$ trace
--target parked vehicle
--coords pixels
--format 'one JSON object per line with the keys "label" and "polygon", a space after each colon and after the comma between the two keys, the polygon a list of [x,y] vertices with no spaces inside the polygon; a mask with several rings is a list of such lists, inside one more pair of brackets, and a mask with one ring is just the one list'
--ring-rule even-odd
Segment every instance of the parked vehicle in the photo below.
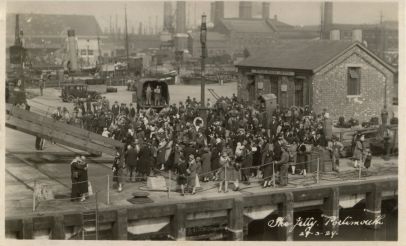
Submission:
{"label": "parked vehicle", "polygon": [[63,84],[61,87],[61,97],[64,102],[72,102],[76,100],[85,100],[90,95],[91,100],[94,101],[101,99],[101,98],[100,94],[95,91],[89,91],[88,89],[88,85],[81,83],[70,83],[68,84]]}

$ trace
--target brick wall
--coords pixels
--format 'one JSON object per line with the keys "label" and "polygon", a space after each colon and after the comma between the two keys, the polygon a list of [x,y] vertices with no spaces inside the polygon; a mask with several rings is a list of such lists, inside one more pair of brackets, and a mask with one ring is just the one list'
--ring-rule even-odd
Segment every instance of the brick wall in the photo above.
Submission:
{"label": "brick wall", "polygon": [[[391,116],[394,109],[391,104],[394,91],[394,84],[393,73],[365,52],[358,47],[354,47],[345,54],[341,56],[335,61],[316,73],[313,79],[313,108],[316,112],[320,112],[325,108],[330,112],[330,116],[334,119],[338,119],[340,116],[344,116],[347,120],[352,117],[360,120],[360,122],[367,121],[372,117],[377,116],[379,117],[384,104],[384,99],[385,77],[387,80],[387,105]],[[361,92],[359,96],[355,97],[347,97],[347,66],[361,66]]]}

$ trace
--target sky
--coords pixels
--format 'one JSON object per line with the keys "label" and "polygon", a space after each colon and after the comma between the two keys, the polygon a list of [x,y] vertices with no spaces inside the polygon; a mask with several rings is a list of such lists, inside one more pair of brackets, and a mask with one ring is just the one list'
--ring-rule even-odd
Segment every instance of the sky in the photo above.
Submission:
{"label": "sky", "polygon": [[[129,1],[125,2],[121,1],[80,1],[82,2],[57,0],[51,1],[25,1],[13,0],[7,2],[7,13],[31,13],[93,15],[96,17],[103,31],[109,27],[110,17],[114,26],[117,17],[118,26],[123,30],[124,24],[124,8],[127,7],[128,23],[129,33],[133,27],[137,33],[138,27],[140,22],[154,29],[157,27],[160,31],[163,21],[163,1]],[[341,1],[334,2],[333,19],[334,23],[351,24],[374,24],[379,23],[382,12],[383,20],[397,20],[398,14],[398,3],[394,1],[376,2],[378,1],[346,2]],[[320,2],[312,1],[301,2],[285,1],[283,2],[270,2],[270,17],[277,15],[279,20],[291,25],[316,25],[320,24]],[[210,14],[210,1],[197,1],[189,0],[187,3],[187,20],[188,26],[194,26],[199,24],[202,13]],[[238,2],[232,1],[225,1],[225,17],[238,17]],[[260,13],[260,2],[254,2],[253,13]],[[175,2],[173,2],[173,10],[175,10]]]}

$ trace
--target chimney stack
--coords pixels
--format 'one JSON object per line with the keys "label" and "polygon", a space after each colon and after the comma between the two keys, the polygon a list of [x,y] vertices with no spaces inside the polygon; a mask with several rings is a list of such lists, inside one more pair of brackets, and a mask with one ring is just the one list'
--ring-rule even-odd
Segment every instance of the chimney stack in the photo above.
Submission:
{"label": "chimney stack", "polygon": [[172,2],[164,2],[164,18],[163,22],[164,30],[169,32],[172,26]]}
{"label": "chimney stack", "polygon": [[270,5],[270,3],[268,2],[263,2],[262,5],[262,18],[266,20],[267,19],[269,19]]}
{"label": "chimney stack", "polygon": [[68,39],[68,56],[69,68],[67,68],[71,71],[77,71],[78,69],[78,61],[77,52],[78,54],[77,47],[77,41],[75,35],[75,31],[72,29],[71,29],[67,31]]}
{"label": "chimney stack", "polygon": [[244,19],[251,19],[252,17],[252,2],[246,1],[240,1],[239,4],[239,18]]}
{"label": "chimney stack", "polygon": [[184,1],[177,1],[176,4],[176,33],[185,33],[186,29],[185,24],[186,26],[186,2]]}
{"label": "chimney stack", "polygon": [[217,26],[220,21],[220,20],[224,18],[224,2],[222,1],[215,1],[214,4],[214,13],[213,22],[214,26]]}

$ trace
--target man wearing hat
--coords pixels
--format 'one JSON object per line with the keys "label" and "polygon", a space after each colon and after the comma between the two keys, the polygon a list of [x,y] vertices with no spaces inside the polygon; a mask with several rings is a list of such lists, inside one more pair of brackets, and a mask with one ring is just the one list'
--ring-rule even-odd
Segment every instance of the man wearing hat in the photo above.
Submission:
{"label": "man wearing hat", "polygon": [[281,158],[277,161],[275,161],[275,165],[279,166],[280,170],[279,175],[279,185],[281,186],[285,186],[288,184],[288,180],[289,156],[288,148],[286,144],[284,142],[281,146]]}
{"label": "man wearing hat", "polygon": [[117,117],[120,111],[120,108],[117,101],[115,101],[114,106],[113,104],[111,111],[112,109],[113,116],[113,120]]}
{"label": "man wearing hat", "polygon": [[333,171],[338,172],[339,172],[339,166],[340,154],[344,147],[342,143],[338,141],[338,137],[334,135],[332,137],[332,141],[329,141],[327,148],[330,152],[330,155],[332,159],[333,163]]}

